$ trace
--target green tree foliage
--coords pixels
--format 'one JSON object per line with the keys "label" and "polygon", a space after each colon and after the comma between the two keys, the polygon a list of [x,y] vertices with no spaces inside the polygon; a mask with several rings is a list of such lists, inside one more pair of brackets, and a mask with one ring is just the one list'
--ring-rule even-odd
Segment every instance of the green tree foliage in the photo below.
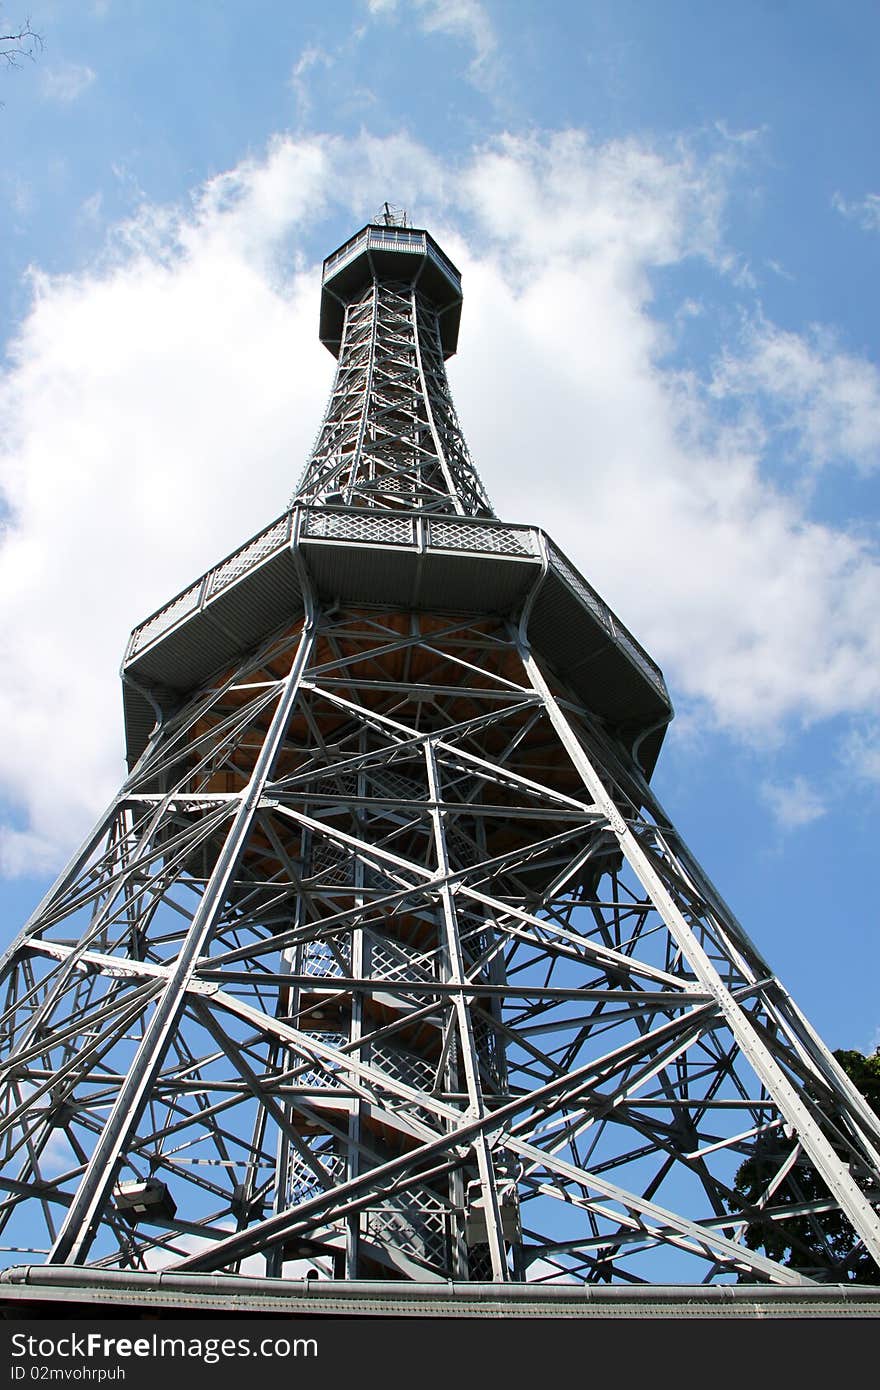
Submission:
{"label": "green tree foliage", "polygon": [[[876,1284],[880,1281],[880,1270],[862,1248],[846,1217],[837,1210],[822,1179],[800,1155],[793,1160],[795,1141],[778,1130],[758,1141],[751,1156],[739,1167],[733,1185],[740,1201],[731,1203],[731,1208],[748,1214],[782,1170],[787,1169],[766,1206],[780,1214],[787,1208],[815,1206],[819,1209],[777,1220],[754,1218],[747,1227],[744,1241],[751,1250],[762,1249],[769,1257],[822,1282],[852,1282]],[[880,1116],[880,1049],[868,1057],[855,1050],[837,1050],[834,1056],[874,1110]],[[827,1201],[830,1207],[823,1211],[820,1206]]]}
{"label": "green tree foliage", "polygon": [[880,1048],[868,1057],[855,1050],[839,1050],[834,1053],[835,1058],[856,1086],[862,1093],[875,1112],[880,1116]]}

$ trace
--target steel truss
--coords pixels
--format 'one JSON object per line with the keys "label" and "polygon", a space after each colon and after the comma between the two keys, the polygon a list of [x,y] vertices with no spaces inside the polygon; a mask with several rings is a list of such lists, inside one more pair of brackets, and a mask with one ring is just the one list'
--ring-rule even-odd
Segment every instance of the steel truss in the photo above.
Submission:
{"label": "steel truss", "polygon": [[[732,1178],[758,1137],[789,1127],[799,1137],[788,1169],[757,1204],[768,1222],[828,1211],[831,1194],[793,1205],[785,1187],[809,1158],[868,1243],[877,1219],[857,1180],[877,1170],[878,1126],[696,867],[635,767],[578,704],[552,685],[517,630],[500,621],[340,609],[318,612],[188,703],[155,740],[94,835],[5,960],[4,1244],[40,1225],[50,1260],[231,1270],[259,1253],[276,1272],[292,1257],[327,1258],[340,1273],[389,1268],[413,1277],[649,1278],[645,1255],[673,1248],[694,1258],[704,1277],[731,1271],[777,1283],[803,1277],[748,1248],[742,1239],[753,1213],[738,1213]],[[128,1223],[116,1205],[127,1180],[159,1177],[174,1195],[178,1213],[158,1212],[150,1229]]]}
{"label": "steel truss", "polygon": [[[868,1256],[880,1265],[880,1125],[716,893],[655,798],[635,753],[649,729],[619,725],[539,650],[533,631],[544,571],[505,611],[450,611],[403,601],[363,602],[314,580],[298,551],[302,606],[198,688],[156,694],[158,723],[119,794],[0,963],[0,1240],[8,1258],[113,1268],[373,1279],[695,1283],[731,1279],[783,1285],[850,1276]],[[493,516],[468,458],[447,392],[437,308],[399,273],[374,277],[347,300],[334,397],[296,502],[378,508]],[[197,611],[184,605],[179,628],[150,637],[185,652]],[[585,588],[579,599],[607,634],[614,625]],[[760,1156],[747,1196],[736,1175]]]}
{"label": "steel truss", "polygon": [[472,515],[492,515],[489,500],[470,457],[452,400],[445,369],[438,313],[413,284],[375,280],[346,308],[344,332],[335,383],[314,452],[294,496],[298,502],[331,502],[351,505]]}

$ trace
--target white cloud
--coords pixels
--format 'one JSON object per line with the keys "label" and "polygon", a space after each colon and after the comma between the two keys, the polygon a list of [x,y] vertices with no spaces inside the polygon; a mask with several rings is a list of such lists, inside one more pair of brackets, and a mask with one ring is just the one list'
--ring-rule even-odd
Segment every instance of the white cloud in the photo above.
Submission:
{"label": "white cloud", "polygon": [[[352,230],[373,213],[387,187],[428,225],[463,271],[466,299],[459,358],[451,364],[451,383],[477,463],[501,516],[542,523],[665,666],[676,699],[747,738],[846,711],[864,717],[880,693],[880,586],[876,561],[865,542],[818,521],[769,482],[758,447],[775,437],[729,425],[717,398],[663,365],[667,331],[652,315],[651,271],[698,255],[722,274],[730,259],[719,234],[727,172],[723,158],[699,164],[686,149],[664,156],[633,141],[598,146],[568,132],[547,139],[505,140],[451,166],[409,139],[284,139],[203,186],[186,210],[144,206],[114,237],[105,263],[63,278],[33,274],[34,300],[0,389],[2,491],[9,509],[0,556],[0,720],[11,734],[0,748],[0,790],[12,809],[1,847],[7,873],[62,854],[113,790],[122,773],[118,663],[130,627],[283,509],[319,424],[333,365],[315,335],[322,222]],[[839,454],[860,438],[840,411],[826,424]],[[788,400],[787,378],[768,375],[757,394]]]}
{"label": "white cloud", "polygon": [[[549,138],[506,136],[478,157],[464,175],[468,196],[480,222],[498,247],[508,251],[527,272],[529,281],[544,265],[551,269],[562,257],[573,266],[597,255],[609,264],[641,278],[648,266],[671,263],[693,248],[692,241],[712,200],[709,182],[687,161],[673,162],[632,140],[617,141],[595,148],[582,132],[571,130]],[[707,246],[715,242],[715,232],[710,223],[705,241]]]}
{"label": "white cloud", "polygon": [[792,830],[812,823],[826,814],[827,808],[821,797],[803,776],[795,776],[789,784],[765,781],[760,788],[762,798],[783,830]]}
{"label": "white cloud", "polygon": [[[651,268],[699,253],[723,268],[725,257],[717,235],[723,169],[696,169],[690,158],[664,159],[632,142],[595,149],[573,135],[548,144],[516,142],[475,162],[469,184],[489,247],[480,261],[467,267],[461,383],[454,386],[472,446],[503,512],[542,520],[666,667],[676,696],[700,702],[722,726],[763,735],[791,717],[807,720],[870,707],[880,691],[880,569],[866,543],[810,517],[803,502],[781,495],[771,482],[758,447],[772,451],[780,441],[770,425],[758,434],[727,423],[713,396],[661,367],[666,333],[651,316]],[[845,411],[826,412],[825,441],[838,455],[862,437]],[[463,368],[477,353],[477,372]]]}
{"label": "white cloud", "polygon": [[360,68],[355,61],[365,30],[363,26],[347,34],[342,34],[339,43],[329,50],[314,44],[305,45],[292,68],[289,84],[294,96],[298,129],[300,133],[312,127],[312,114],[316,107],[324,109],[330,104],[337,114],[352,119],[377,105],[377,94],[358,80]]}
{"label": "white cloud", "polygon": [[73,102],[92,85],[96,78],[96,73],[88,65],[72,63],[61,63],[50,67],[44,68],[41,73],[41,87],[44,97],[48,100],[64,104]]}
{"label": "white cloud", "polygon": [[494,27],[482,0],[407,0],[380,0],[367,0],[367,9],[371,15],[381,17],[396,17],[405,7],[419,15],[421,30],[427,34],[440,33],[462,40],[471,49],[470,77],[481,87],[488,88],[493,84],[496,76],[494,66],[498,43]]}
{"label": "white cloud", "polygon": [[103,192],[99,189],[80,204],[76,220],[83,224],[96,224],[100,222],[103,210]]}
{"label": "white cloud", "polygon": [[10,174],[3,174],[0,178],[0,188],[2,188],[4,198],[9,204],[16,218],[26,218],[31,213],[34,201],[32,187],[18,176]]}
{"label": "white cloud", "polygon": [[868,231],[880,231],[880,195],[872,193],[867,194],[861,201],[847,202],[840,193],[835,193],[832,198],[832,206],[844,216],[857,222],[862,229]]}
{"label": "white cloud", "polygon": [[712,389],[720,396],[745,398],[752,407],[759,406],[769,425],[787,432],[797,451],[814,468],[836,461],[855,464],[864,473],[880,467],[880,372],[874,364],[840,350],[827,332],[815,331],[807,337],[759,321],[750,326],[742,352],[726,356],[716,374]]}
{"label": "white cloud", "polygon": [[309,74],[319,67],[326,70],[333,65],[333,57],[317,45],[308,45],[301,53],[291,72],[290,84],[295,96],[299,123],[304,123],[310,115],[313,105],[310,87]]}
{"label": "white cloud", "polygon": [[868,721],[849,730],[843,745],[843,761],[851,776],[858,781],[880,785],[880,722]]}
{"label": "white cloud", "polygon": [[473,64],[478,68],[486,64],[498,47],[495,31],[483,4],[478,0],[414,0],[423,13],[423,27],[426,32],[439,32],[462,38],[472,47],[474,54]]}
{"label": "white cloud", "polygon": [[[145,215],[126,232],[116,264],[75,278],[34,277],[34,307],[13,350],[13,364],[0,393],[5,439],[1,485],[9,514],[0,555],[1,719],[16,732],[0,752],[0,780],[5,797],[20,809],[27,824],[5,831],[0,848],[7,871],[26,868],[31,854],[41,867],[76,837],[121,779],[120,702],[116,675],[127,630],[191,577],[282,509],[310,444],[329,378],[329,360],[314,339],[314,276],[295,277],[282,288],[268,265],[274,232],[297,221],[310,201],[308,168],[281,150],[267,168],[238,173],[248,187],[248,214],[236,206],[240,186],[230,177],[206,188],[193,218],[182,222]],[[287,192],[270,188],[274,173]]]}

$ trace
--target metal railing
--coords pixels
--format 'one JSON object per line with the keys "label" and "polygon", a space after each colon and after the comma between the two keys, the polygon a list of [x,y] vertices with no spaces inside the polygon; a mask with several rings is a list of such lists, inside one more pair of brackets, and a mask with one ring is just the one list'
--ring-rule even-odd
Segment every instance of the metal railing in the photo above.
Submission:
{"label": "metal railing", "polygon": [[551,569],[595,615],[612,639],[625,650],[630,659],[655,687],[668,699],[668,694],[661,670],[605,602],[574,568],[554,543],[547,541]]}
{"label": "metal railing", "polygon": [[[299,507],[287,511],[133,630],[125,656],[126,663],[201,608],[225,588],[289,545],[299,513],[299,533],[304,539],[412,548],[538,559],[541,554],[540,534],[535,528],[465,517],[427,517],[420,513],[396,514],[379,509],[315,507]],[[551,570],[585,606],[651,684],[668,700],[666,686],[659,667],[586,580],[578,573],[554,543],[546,541]]]}
{"label": "metal railing", "polygon": [[426,255],[438,265],[449,279],[460,289],[461,277],[453,265],[438,248],[429,240],[425,232],[401,228],[367,227],[324,261],[323,278],[324,283],[364,250],[385,250],[409,254]]}
{"label": "metal railing", "polygon": [[149,617],[132,631],[125,657],[127,662],[173,628],[184,618],[201,608],[207,601],[270,555],[283,549],[289,542],[294,512],[288,511],[275,520]]}

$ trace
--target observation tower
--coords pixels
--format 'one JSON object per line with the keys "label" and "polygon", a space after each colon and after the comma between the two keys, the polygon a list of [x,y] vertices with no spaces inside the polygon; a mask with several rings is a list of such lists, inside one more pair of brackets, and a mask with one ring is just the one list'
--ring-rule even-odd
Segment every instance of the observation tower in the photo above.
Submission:
{"label": "observation tower", "polygon": [[128,774],[119,793],[1,960],[0,1240],[5,1264],[94,1279],[112,1270],[149,1280],[222,1273],[240,1279],[576,1286],[608,1283],[806,1285],[880,1276],[880,1124],[718,894],[651,791],[650,780],[672,710],[662,671],[542,529],[496,518],[453,409],[445,365],[457,346],[462,299],[459,271],[427,232],[387,210],[324,261],[319,334],[338,366],[318,440],[288,510],[133,630],[122,668]]}

